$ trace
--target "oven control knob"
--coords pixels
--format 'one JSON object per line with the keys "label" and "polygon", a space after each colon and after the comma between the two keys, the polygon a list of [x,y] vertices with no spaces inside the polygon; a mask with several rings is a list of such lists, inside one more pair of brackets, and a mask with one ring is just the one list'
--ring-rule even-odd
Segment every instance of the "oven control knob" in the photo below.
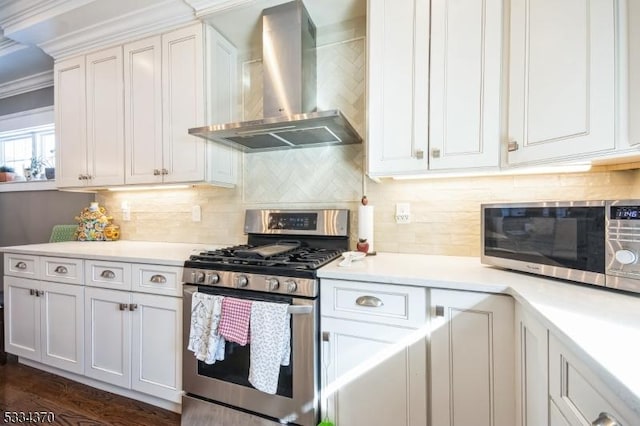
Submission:
{"label": "oven control knob", "polygon": [[285,284],[286,284],[286,288],[288,293],[295,293],[297,290],[297,283],[293,280],[287,280]]}
{"label": "oven control knob", "polygon": [[240,275],[236,277],[236,287],[238,288],[242,288],[247,286],[248,284],[248,278],[244,275]]}
{"label": "oven control knob", "polygon": [[195,282],[198,283],[204,283],[205,281],[205,273],[203,272],[197,272]]}
{"label": "oven control knob", "polygon": [[207,280],[206,278],[207,283],[212,284],[216,284],[219,282],[220,278],[218,274],[216,273],[208,273],[207,276]]}
{"label": "oven control knob", "polygon": [[267,281],[267,287],[268,291],[276,291],[279,287],[279,281],[275,278],[268,278]]}
{"label": "oven control knob", "polygon": [[624,249],[616,251],[615,256],[616,261],[623,265],[626,265],[634,263],[637,259],[635,253],[629,250]]}

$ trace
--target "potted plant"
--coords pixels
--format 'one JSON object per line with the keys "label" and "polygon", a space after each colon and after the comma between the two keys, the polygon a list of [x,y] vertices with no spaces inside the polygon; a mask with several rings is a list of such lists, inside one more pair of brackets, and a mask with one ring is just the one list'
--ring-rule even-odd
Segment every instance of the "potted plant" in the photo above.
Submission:
{"label": "potted plant", "polygon": [[4,182],[11,181],[15,180],[15,171],[12,167],[8,167],[8,166],[4,165],[0,166],[0,182]]}
{"label": "potted plant", "polygon": [[32,157],[30,162],[30,166],[24,169],[24,173],[27,180],[37,179],[39,175],[40,177],[42,167],[44,164],[44,159],[36,157]]}
{"label": "potted plant", "polygon": [[[49,161],[45,160],[44,162],[45,170],[45,176],[47,180],[51,180],[55,178],[55,164],[53,164]],[[53,149],[49,151],[51,152],[49,153],[54,153],[55,149]]]}

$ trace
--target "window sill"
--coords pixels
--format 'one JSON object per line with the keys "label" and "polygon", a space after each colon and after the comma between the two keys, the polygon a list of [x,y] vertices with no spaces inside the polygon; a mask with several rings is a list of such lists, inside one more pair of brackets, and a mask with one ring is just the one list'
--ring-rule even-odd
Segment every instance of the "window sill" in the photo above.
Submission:
{"label": "window sill", "polygon": [[0,192],[9,192],[32,191],[53,190],[57,190],[55,180],[39,180],[35,181],[16,181],[6,182],[0,183]]}

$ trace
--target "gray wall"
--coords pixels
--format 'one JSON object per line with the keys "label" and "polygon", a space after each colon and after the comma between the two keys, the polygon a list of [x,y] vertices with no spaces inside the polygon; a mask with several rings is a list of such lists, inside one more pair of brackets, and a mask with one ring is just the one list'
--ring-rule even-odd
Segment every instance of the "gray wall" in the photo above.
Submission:
{"label": "gray wall", "polygon": [[[0,247],[16,245],[41,243],[48,242],[53,225],[60,224],[76,224],[74,218],[95,198],[94,194],[51,191],[26,191],[24,192],[0,192]],[[3,271],[3,262],[0,260],[0,282],[2,281]]]}
{"label": "gray wall", "polygon": [[0,99],[0,116],[54,105],[54,99],[53,86],[49,87],[33,91],[10,97]]}

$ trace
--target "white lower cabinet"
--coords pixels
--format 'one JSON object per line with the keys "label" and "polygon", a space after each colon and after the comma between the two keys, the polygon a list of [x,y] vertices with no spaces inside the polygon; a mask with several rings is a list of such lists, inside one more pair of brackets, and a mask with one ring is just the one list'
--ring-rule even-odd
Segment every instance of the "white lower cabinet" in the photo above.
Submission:
{"label": "white lower cabinet", "polygon": [[406,286],[333,280],[322,280],[321,309],[323,389],[323,414],[337,424],[350,426],[384,424],[415,426],[431,425],[497,425],[512,426],[515,422],[513,300],[507,296]]}
{"label": "white lower cabinet", "polygon": [[464,425],[485,426],[511,426],[515,424],[514,372],[514,301],[508,296],[474,292],[430,289],[431,310],[430,366],[431,388],[431,424],[441,426],[460,426]]}
{"label": "white lower cabinet", "polygon": [[548,330],[534,318],[530,313],[523,309],[520,304],[516,304],[515,314],[516,318],[516,339],[518,351],[516,358],[516,386],[519,396],[516,400],[516,408],[518,424],[522,426],[535,426],[547,424],[548,418],[553,418],[555,414],[552,406],[548,402]]}
{"label": "white lower cabinet", "polygon": [[614,391],[605,384],[576,353],[563,344],[555,335],[549,334],[549,380],[550,426],[609,425],[618,425],[625,426],[640,425],[640,416],[637,411],[626,405]]}
{"label": "white lower cabinet", "polygon": [[84,322],[84,286],[57,283],[9,276],[4,276],[6,351],[15,355],[43,363],[70,372],[82,374],[84,370],[83,326]]}
{"label": "white lower cabinet", "polygon": [[86,345],[86,375],[102,381],[176,402],[180,402],[181,382],[181,327],[182,303],[180,298],[144,294],[98,288],[86,288],[85,303],[87,322],[85,341]]}

